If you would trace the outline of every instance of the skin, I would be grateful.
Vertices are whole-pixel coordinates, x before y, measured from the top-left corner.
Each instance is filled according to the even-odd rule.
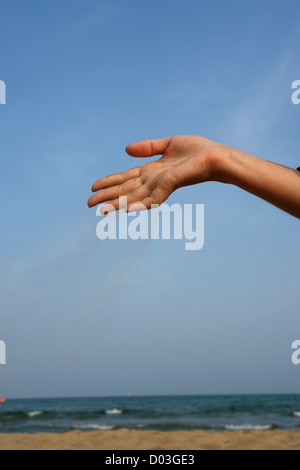
[[[92,190],[95,194],[88,200],[88,207],[94,207],[105,202],[101,209],[102,214],[120,209],[119,204],[119,196],[127,196],[128,200],[127,211],[131,212],[145,209],[151,209],[151,205],[161,205],[176,190],[182,187],[212,181],[234,185],[265,200],[295,217],[300,218],[300,172],[253,156],[238,150],[209,140],[198,136],[177,136],[163,139],[138,142],[130,145],[125,149],[131,157],[150,157],[161,155],[160,159],[149,162],[142,166],[133,168],[127,171],[102,178],[93,185]]]

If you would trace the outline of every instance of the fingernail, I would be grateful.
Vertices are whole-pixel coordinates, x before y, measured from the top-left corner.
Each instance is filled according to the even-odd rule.
[[[143,204],[139,203],[135,203],[130,206],[128,206],[127,212],[129,213],[134,212],[138,212],[145,209],[145,206]]]
[[[109,213],[109,209],[104,207],[105,206],[103,206],[100,211],[103,216],[108,214]]]

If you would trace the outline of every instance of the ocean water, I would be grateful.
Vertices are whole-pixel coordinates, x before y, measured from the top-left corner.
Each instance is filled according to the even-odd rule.
[[[227,430],[232,431],[249,430],[253,429],[262,431],[278,429],[287,430],[300,429],[300,395],[244,395],[242,396],[186,396],[91,398],[9,400],[4,404],[0,405],[0,433],[29,433],[48,432],[61,433],[73,430],[90,431],[126,428],[144,430],[172,431],[177,430],[213,430],[221,432]]]

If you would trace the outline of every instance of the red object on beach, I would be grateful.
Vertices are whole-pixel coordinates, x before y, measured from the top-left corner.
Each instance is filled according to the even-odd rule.
[[[5,403],[5,399],[1,397],[0,398],[0,404],[1,404]]]

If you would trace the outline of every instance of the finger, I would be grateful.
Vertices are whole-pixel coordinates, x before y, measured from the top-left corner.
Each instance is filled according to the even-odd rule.
[[[151,195],[132,203],[128,202],[128,212],[136,212],[144,210],[150,210],[153,208],[159,207],[163,202],[167,200],[171,193],[169,190],[166,190],[162,188],[157,188]]]
[[[149,210],[151,209],[159,206],[168,199],[171,194],[171,190],[161,187],[157,187],[151,195],[139,200],[139,201],[132,203],[128,203],[128,212],[135,212],[145,210]]]
[[[155,204],[153,199],[152,196],[141,201],[130,204],[128,204],[128,210],[127,208],[128,213],[135,212],[139,212],[152,209],[152,206],[158,207],[159,205],[160,204]]]
[[[149,157],[157,155],[161,155],[164,154],[170,142],[171,138],[163,138],[165,139],[151,140],[143,141],[131,144],[126,149],[126,151],[130,156],[139,158],[144,157]]]
[[[115,210],[117,211],[121,209],[127,209],[129,205],[137,202],[142,200],[146,198],[145,188],[139,188],[126,195],[127,200],[126,201],[127,203],[125,208],[124,203],[124,199],[122,198],[117,198],[113,200],[109,201],[109,203],[105,204],[101,207],[101,214],[104,215],[105,213],[109,213]],[[120,207],[120,202],[122,205],[122,207]]]
[[[88,204],[89,207],[94,207],[99,204],[118,198],[127,194],[135,190],[140,186],[140,182],[139,178],[134,178],[136,179],[132,179],[121,185],[114,186],[103,190],[94,195],[89,199]]]
[[[136,167],[121,173],[114,174],[110,176],[105,177],[97,181],[92,187],[92,191],[95,192],[114,186],[122,184],[130,179],[138,177],[140,174],[140,167]]]

